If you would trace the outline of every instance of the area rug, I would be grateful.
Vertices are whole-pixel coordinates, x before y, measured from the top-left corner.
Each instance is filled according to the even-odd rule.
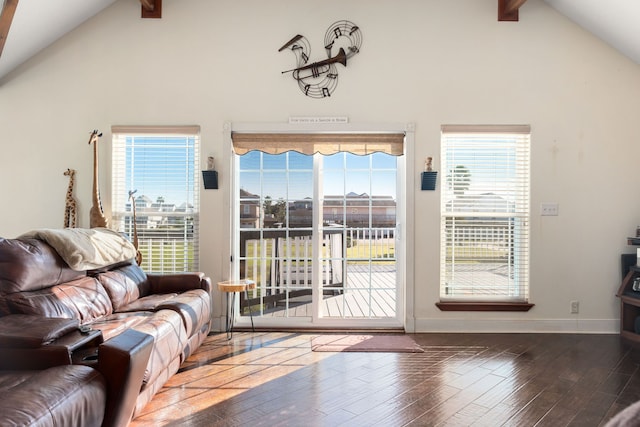
[[[409,335],[387,335],[379,334],[369,335],[345,334],[343,335],[322,335],[312,338],[311,343],[312,351],[319,352],[391,352],[420,353],[424,351]]]

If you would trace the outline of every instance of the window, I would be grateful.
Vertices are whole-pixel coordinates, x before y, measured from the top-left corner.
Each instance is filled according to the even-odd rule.
[[[113,136],[112,151],[112,219],[114,228],[127,233],[133,240],[137,231],[139,249],[143,257],[142,267],[145,271],[159,273],[190,271],[198,271],[199,179],[199,126],[173,127],[135,127],[113,126],[112,131]],[[135,203],[135,230],[133,205]]]
[[[441,254],[440,295],[441,303],[492,303],[527,304],[529,296],[529,221],[530,181],[530,126],[442,126],[442,167],[443,175],[441,206]],[[446,305],[439,305],[441,309],[447,309]]]

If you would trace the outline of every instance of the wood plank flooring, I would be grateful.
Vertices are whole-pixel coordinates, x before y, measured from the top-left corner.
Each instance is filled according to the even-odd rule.
[[[200,348],[144,409],[131,426],[419,426],[601,426],[615,414],[640,398],[640,351],[620,341],[619,335],[553,334],[416,334],[411,336],[425,349],[425,353],[324,353],[311,351],[310,341],[317,333],[276,332],[235,333],[229,342],[224,333],[211,335]]]

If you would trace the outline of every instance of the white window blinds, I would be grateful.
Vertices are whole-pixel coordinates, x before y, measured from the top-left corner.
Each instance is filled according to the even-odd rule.
[[[528,300],[529,264],[530,147],[530,126],[442,126],[442,163],[443,179],[441,205],[441,279],[440,297],[442,301],[483,301],[498,302],[507,301],[524,302]]]
[[[134,191],[136,222],[139,249],[143,256],[142,268],[149,272],[164,273],[186,271],[198,271],[199,225],[199,126],[146,127],[128,126],[112,126],[112,202],[114,227],[134,237],[133,207],[129,192]]]

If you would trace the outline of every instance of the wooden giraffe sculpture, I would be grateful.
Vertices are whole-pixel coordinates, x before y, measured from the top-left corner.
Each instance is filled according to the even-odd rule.
[[[64,221],[64,228],[75,228],[77,225],[77,203],[73,195],[73,190],[75,178],[75,169],[68,169],[63,173],[65,176],[69,176],[69,182],[65,200]]]
[[[136,257],[135,257],[137,265],[141,265],[142,261],[142,255],[138,248],[139,244],[138,239],[137,229],[136,210],[136,206],[135,199],[133,196],[137,190],[132,190],[134,191],[129,191],[129,197],[131,201],[132,210],[133,214],[133,244],[136,250]]]
[[[92,130],[89,141],[89,145],[93,144],[93,158],[94,162],[93,179],[93,204],[90,210],[90,228],[101,227],[108,227],[108,221],[104,214],[100,197],[98,181],[98,140],[102,135],[102,133],[98,133],[98,130]]]

